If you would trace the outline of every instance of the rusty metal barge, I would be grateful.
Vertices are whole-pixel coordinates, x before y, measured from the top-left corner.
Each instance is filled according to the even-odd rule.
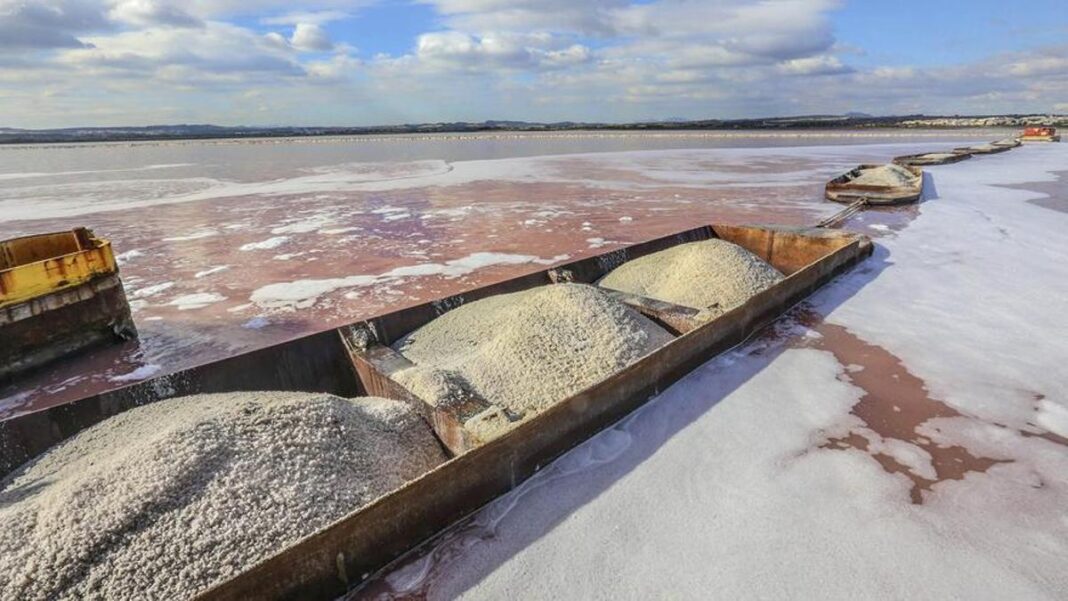
[[[947,152],[922,153],[921,154],[905,155],[894,158],[892,162],[897,165],[918,167],[950,164],[955,163],[971,158],[971,154],[967,153]]]
[[[976,155],[995,154],[1008,151],[1016,146],[1003,143],[996,142],[967,147],[961,147],[953,149],[955,153],[971,155]]]
[[[0,242],[0,340],[0,382],[74,352],[91,346],[135,336],[136,332],[110,243],[93,235],[89,229],[79,228],[74,230],[23,237]]]
[[[923,193],[923,172],[921,168],[909,165],[889,165],[863,164],[831,180],[825,185],[825,196],[827,200],[843,203],[863,202],[863,204],[874,206],[907,204],[918,201]],[[867,173],[884,168],[897,168],[904,177],[900,182],[888,182],[866,183],[863,178]]]
[[[1062,139],[1055,127],[1027,127],[1018,139],[1022,142],[1058,142]]]
[[[332,599],[359,585],[364,579],[481,506],[513,488],[556,457],[621,418],[712,357],[741,342],[836,276],[871,255],[873,243],[865,236],[836,230],[755,226],[712,225],[692,229],[431,302],[82,399],[72,403],[0,422],[0,474],[6,474],[59,442],[111,416],[138,405],[187,394],[249,390],[279,390],[325,392],[343,396],[377,395],[404,401],[419,409],[453,459],[386,495],[204,593],[200,599]],[[469,435],[453,409],[433,406],[417,398],[390,377],[399,364],[389,344],[454,308],[488,296],[568,282],[595,284],[603,275],[625,262],[680,244],[718,238],[740,245],[768,262],[787,277],[734,309],[711,320],[699,319],[698,310],[633,295],[619,295],[619,299],[663,326],[674,339],[625,368],[562,401],[487,443]]]

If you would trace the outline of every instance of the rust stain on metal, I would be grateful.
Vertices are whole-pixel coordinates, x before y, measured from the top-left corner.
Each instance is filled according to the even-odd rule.
[[[3,251],[4,261],[0,276],[4,281],[4,287],[0,294],[0,307],[27,301],[36,297],[83,284],[95,278],[117,273],[118,269],[109,242],[95,237],[85,227],[71,231],[22,237],[0,242],[0,247]]]
[[[0,332],[5,344],[0,349],[0,382],[80,349],[112,339],[127,339],[136,333],[109,242],[96,238],[88,229],[80,228],[72,231],[23,237],[0,242],[5,268],[0,273]]]

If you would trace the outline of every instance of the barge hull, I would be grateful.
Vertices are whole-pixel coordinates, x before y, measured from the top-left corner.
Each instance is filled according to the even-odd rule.
[[[20,237],[0,242],[0,342],[0,384],[20,373],[37,368],[65,355],[104,343],[136,337],[136,331],[110,242],[96,237],[85,227],[68,231]]]
[[[0,383],[10,380],[16,374],[39,367],[73,352],[119,339],[127,339],[137,335],[121,281],[116,273],[16,304],[0,307],[0,330],[4,343],[0,349]]]

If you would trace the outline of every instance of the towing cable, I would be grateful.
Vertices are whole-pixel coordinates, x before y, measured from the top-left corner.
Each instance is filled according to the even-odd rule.
[[[818,222],[814,227],[821,228],[825,228],[834,227],[865,208],[870,205],[867,197],[862,197],[850,204],[842,210]]]

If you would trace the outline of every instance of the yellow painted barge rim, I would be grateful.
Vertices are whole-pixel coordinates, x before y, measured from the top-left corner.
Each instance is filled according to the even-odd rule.
[[[96,278],[116,273],[118,269],[109,240],[97,238],[87,228],[79,228],[74,230],[35,235],[0,241],[0,278],[0,309],[29,301],[66,289],[76,287]]]

